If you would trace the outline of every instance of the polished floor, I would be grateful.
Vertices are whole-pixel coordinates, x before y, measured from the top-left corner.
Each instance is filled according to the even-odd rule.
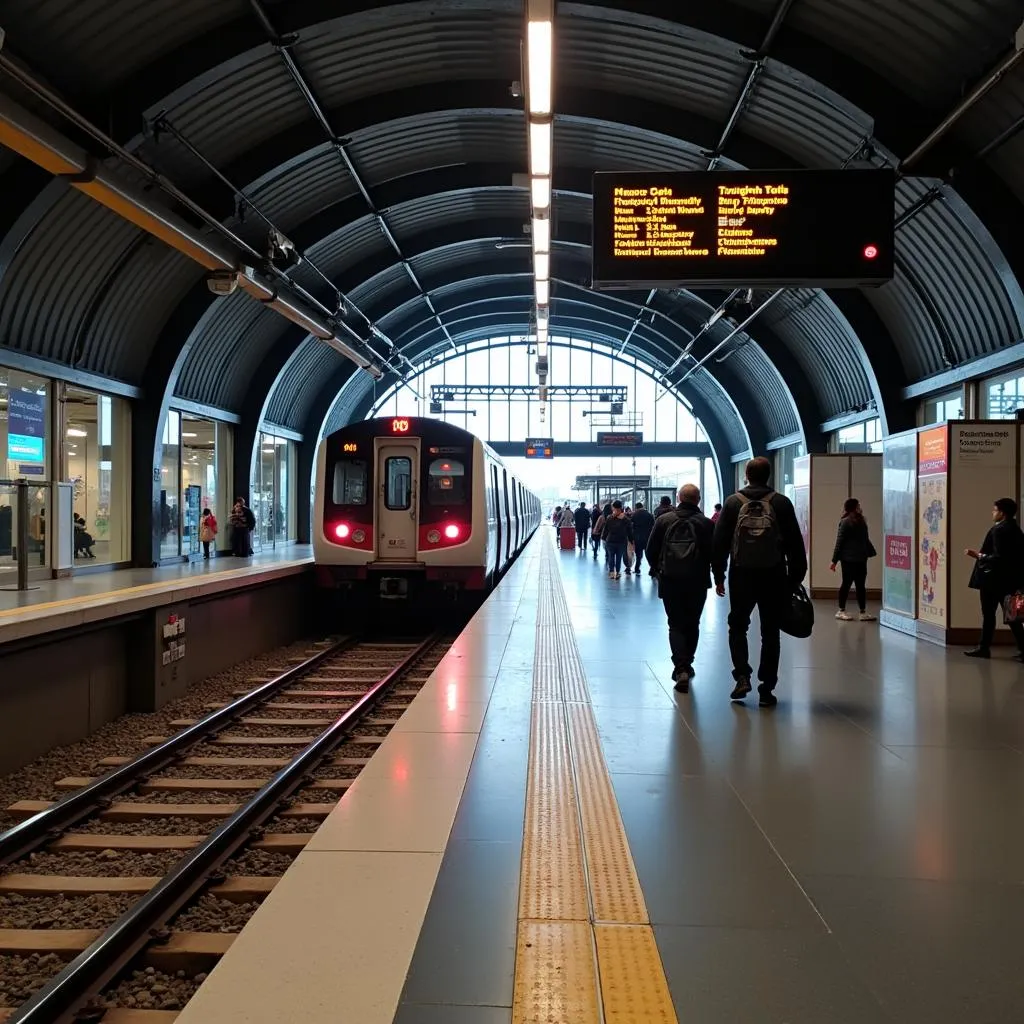
[[[673,694],[663,612],[647,575],[610,581],[589,557],[561,551],[557,558],[615,793],[680,1021],[792,1024],[898,1022],[995,1024],[1020,1018],[1024,1009],[1024,979],[1018,962],[1024,915],[1024,669],[1003,657],[979,663],[866,622],[837,623],[822,604],[812,640],[785,640],[777,709],[730,703],[725,602],[710,595],[691,695]],[[395,1021],[399,1024],[504,1024],[512,1019],[515,917],[529,713],[514,673],[499,707],[499,680]]]

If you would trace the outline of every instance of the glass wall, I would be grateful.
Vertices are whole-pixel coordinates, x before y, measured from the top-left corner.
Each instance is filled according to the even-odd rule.
[[[775,454],[774,477],[772,483],[776,490],[784,494],[792,500],[794,495],[795,485],[794,463],[796,458],[802,457],[807,453],[804,444],[793,444],[777,450]]]
[[[1013,419],[1018,409],[1024,408],[1024,376],[1010,375],[984,382],[982,400],[983,408],[982,417],[988,419]]]
[[[253,535],[253,550],[275,547],[295,540],[297,533],[296,466],[298,449],[292,440],[266,433],[260,434],[252,488],[252,505],[256,520],[256,528]]]
[[[841,429],[831,436],[829,448],[834,453],[854,453],[861,452],[882,453],[882,438],[879,418],[873,418]]]
[[[130,560],[130,406],[125,400],[66,385],[62,393],[62,465],[60,477],[73,485],[75,566],[121,563]]]
[[[922,425],[945,422],[950,420],[961,419],[964,415],[964,398],[963,389],[929,398],[922,405]]]

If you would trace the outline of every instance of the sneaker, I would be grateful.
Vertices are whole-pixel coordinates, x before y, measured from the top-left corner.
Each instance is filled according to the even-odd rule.
[[[989,659],[991,656],[989,649],[978,647],[964,652],[965,656],[973,658]]]
[[[844,610],[838,610],[835,616],[836,619],[842,621],[853,621],[853,616],[848,613]]]
[[[775,707],[778,702],[773,692],[773,688],[763,683],[758,686],[759,700],[759,706],[763,708],[768,708]]]
[[[609,571],[608,574],[608,578],[611,579],[616,579],[614,571]]]
[[[858,617],[858,620],[864,622],[876,621],[875,617],[866,611],[861,611]]]
[[[621,572],[616,572],[613,574],[613,578],[617,580],[621,579]]]
[[[730,700],[736,701],[743,700],[747,694],[751,692],[752,687],[749,677],[743,676],[737,678],[735,686],[730,696]]]
[[[632,572],[631,568],[627,567],[624,572],[628,575],[630,575]]]
[[[681,693],[689,693],[689,686],[690,674],[686,669],[675,671],[673,676],[674,682],[674,690]]]

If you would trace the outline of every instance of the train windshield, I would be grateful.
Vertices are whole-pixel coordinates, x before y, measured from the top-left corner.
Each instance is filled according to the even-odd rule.
[[[464,464],[459,461],[449,458],[439,458],[430,463],[428,474],[428,487],[427,500],[430,505],[445,506],[464,504],[466,500],[466,481]]]
[[[390,457],[385,460],[385,507],[389,510],[404,510],[411,507],[412,461],[409,457]]]
[[[335,505],[367,505],[368,468],[366,460],[343,458],[335,463],[332,500]]]

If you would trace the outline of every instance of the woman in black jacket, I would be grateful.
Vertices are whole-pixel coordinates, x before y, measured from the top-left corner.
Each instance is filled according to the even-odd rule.
[[[838,563],[842,567],[842,579],[838,595],[839,608],[835,617],[842,621],[851,621],[853,617],[845,611],[851,585],[855,586],[859,610],[859,621],[874,621],[874,617],[866,611],[866,580],[868,559],[877,554],[870,540],[868,527],[858,500],[850,497],[844,504],[844,512],[839,524],[830,570],[834,572]]]
[[[978,647],[965,653],[968,657],[989,658],[991,645],[994,636],[996,612],[1004,598],[1024,586],[1024,536],[1016,520],[1017,504],[1012,498],[1001,498],[994,503],[992,513],[993,524],[986,535],[980,551],[968,548],[964,554],[976,560],[968,586],[979,591],[982,614],[981,640]],[[1009,625],[1018,647],[1017,659],[1024,661],[1024,624],[1014,620]]]

